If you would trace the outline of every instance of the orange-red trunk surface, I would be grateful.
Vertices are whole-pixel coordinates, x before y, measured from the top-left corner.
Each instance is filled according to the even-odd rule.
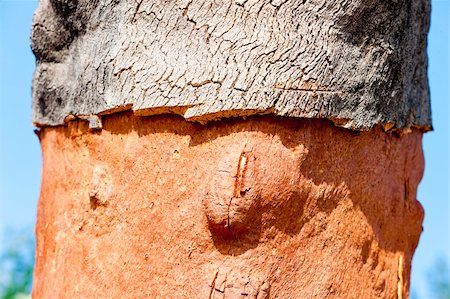
[[[174,116],[136,117],[129,112],[103,117],[103,131],[89,131],[86,122],[72,121],[65,127],[43,128],[40,133],[43,155],[43,176],[37,223],[37,255],[33,298],[362,298],[405,298],[408,294],[411,260],[422,229],[423,210],[416,199],[416,189],[423,173],[422,133],[417,131],[401,136],[375,128],[368,132],[357,133],[332,126],[329,121],[279,118],[271,116],[250,117],[246,120],[231,119],[199,125]]]

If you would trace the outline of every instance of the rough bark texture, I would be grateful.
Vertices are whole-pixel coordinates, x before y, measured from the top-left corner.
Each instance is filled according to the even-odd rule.
[[[179,116],[135,117],[130,112],[104,117],[104,130],[93,133],[84,121],[74,121],[63,127],[43,128],[40,133],[43,152],[43,179],[38,211],[37,236],[37,259],[33,292],[33,298],[408,298],[411,259],[422,229],[423,210],[416,199],[416,189],[424,170],[420,130],[401,136],[384,132],[379,126],[368,132],[357,133],[333,126],[330,121],[277,118],[266,116],[251,117],[245,121],[236,119],[201,125],[187,122]]]
[[[331,119],[337,125],[357,130],[368,129],[380,123],[387,129],[417,127],[423,130],[431,129],[429,98],[427,80],[426,35],[428,30],[429,0],[340,0],[336,1],[320,0],[183,0],[175,1],[41,0],[35,16],[32,34],[32,47],[38,60],[33,92],[33,122],[39,126],[63,124],[66,118],[83,117],[132,109],[139,115],[177,113],[189,120],[204,122],[222,117],[269,113],[284,116]]]

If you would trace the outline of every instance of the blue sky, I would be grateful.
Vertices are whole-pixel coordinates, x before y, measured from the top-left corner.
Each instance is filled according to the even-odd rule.
[[[39,193],[41,169],[41,154],[38,140],[31,123],[31,83],[35,62],[29,46],[29,35],[32,17],[38,1],[10,1],[0,0],[0,250],[3,239],[10,237],[11,231],[25,230],[32,233],[35,220],[36,206]],[[438,257],[445,257],[450,263],[449,180],[449,102],[450,70],[449,51],[450,6],[447,0],[432,1],[432,19],[429,40],[429,75],[431,91],[434,132],[425,134],[423,142],[426,162],[424,177],[419,187],[418,197],[425,209],[424,231],[413,261],[412,286],[418,298],[431,298],[425,286],[429,270]]]

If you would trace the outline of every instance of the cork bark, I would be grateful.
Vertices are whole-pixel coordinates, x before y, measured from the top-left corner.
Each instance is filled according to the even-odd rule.
[[[34,18],[32,34],[32,47],[38,61],[33,90],[33,121],[37,126],[60,125],[68,118],[101,115],[131,109],[138,115],[176,113],[188,120],[203,122],[226,117],[268,113],[283,116],[309,118],[328,118],[337,125],[356,130],[367,130],[380,123],[388,129],[417,127],[425,131],[431,128],[429,97],[427,78],[426,38],[429,22],[429,1],[341,0],[337,1],[317,0],[181,0],[135,1],[41,0]]]
[[[383,0],[140,0],[136,1],[84,0],[41,0],[33,21],[31,44],[37,59],[33,88],[33,123],[37,126],[43,154],[43,177],[37,217],[37,245],[33,292],[35,298],[408,298],[412,257],[422,230],[423,210],[415,195],[423,172],[422,133],[432,128],[427,77],[426,37],[429,24],[429,1]]]

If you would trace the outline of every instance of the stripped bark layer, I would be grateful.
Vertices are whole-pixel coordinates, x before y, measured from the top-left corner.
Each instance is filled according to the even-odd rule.
[[[418,129],[402,136],[384,132],[379,126],[368,132],[357,133],[333,126],[329,121],[276,118],[272,116],[255,116],[245,120],[232,119],[201,125],[187,122],[179,116],[135,117],[128,112],[105,117],[102,131],[91,131],[85,121],[72,121],[66,126],[42,128],[40,135],[43,151],[43,179],[38,211],[36,264],[33,291],[33,298],[365,298],[407,298],[412,257],[422,229],[423,212],[415,193],[423,172],[422,134]]]
[[[140,115],[176,113],[189,120],[204,122],[224,117],[268,113],[282,116],[331,119],[337,125],[357,130],[367,129],[382,123],[386,129],[417,127],[423,130],[431,129],[429,98],[427,80],[426,36],[429,22],[429,1],[341,0],[337,1],[317,0],[160,0],[156,1],[64,0],[42,0],[35,15],[32,36],[32,47],[38,61],[33,90],[33,122],[39,126],[63,124],[66,117],[106,114],[131,109]]]

